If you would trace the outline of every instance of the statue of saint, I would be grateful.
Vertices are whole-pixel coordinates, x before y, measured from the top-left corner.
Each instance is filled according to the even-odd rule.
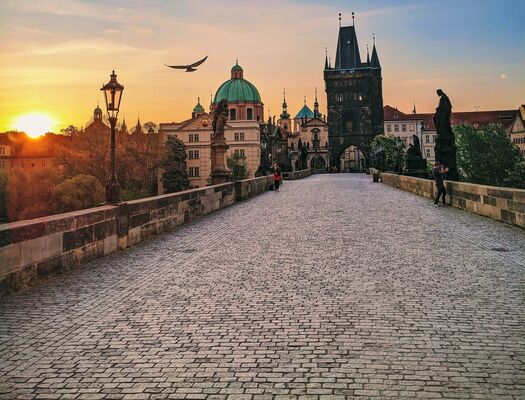
[[[413,137],[414,156],[422,156],[421,147],[420,141],[418,136],[414,134]]]
[[[441,89],[437,89],[437,94],[440,98],[439,104],[436,110],[434,117],[434,123],[439,134],[440,131],[447,130],[451,128],[451,124],[450,120],[452,111],[452,105],[450,99]]]
[[[228,103],[226,99],[222,99],[217,105],[213,113],[213,120],[212,125],[213,131],[212,142],[224,142],[225,140],[224,132],[226,123],[228,119]]]

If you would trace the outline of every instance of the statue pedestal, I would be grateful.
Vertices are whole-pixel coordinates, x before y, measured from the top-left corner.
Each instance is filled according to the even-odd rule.
[[[211,184],[213,185],[225,183],[230,181],[231,170],[227,169],[225,155],[226,157],[226,150],[230,147],[226,143],[226,141],[219,141],[211,143]]]
[[[406,175],[422,178],[428,178],[427,165],[427,163],[426,159],[420,158],[416,158],[412,159],[407,159],[407,168]]]

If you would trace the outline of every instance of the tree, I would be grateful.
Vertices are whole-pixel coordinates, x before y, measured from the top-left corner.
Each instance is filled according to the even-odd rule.
[[[371,144],[372,153],[374,154],[378,151],[383,151],[383,161],[382,170],[387,171],[394,171],[400,173],[402,172],[402,168],[405,163],[406,153],[406,145],[404,141],[398,137],[396,137],[389,135],[378,135],[373,140]]]
[[[228,168],[233,172],[231,177],[232,181],[237,181],[245,179],[249,177],[249,171],[247,167],[246,161],[246,157],[242,156],[238,153],[234,153],[232,156],[227,158],[227,164]]]
[[[7,200],[8,192],[7,194],[9,180],[7,175],[4,171],[0,171],[0,223],[8,222],[7,205]]]
[[[516,165],[520,160],[519,150],[508,138],[505,131],[500,126],[487,126],[480,128],[476,128],[470,125],[462,124],[454,127],[454,132],[456,137],[458,169],[464,180],[468,182],[486,185],[497,186],[503,186],[508,178],[514,170]]]
[[[105,192],[104,188],[100,182],[96,177],[88,175],[79,175],[68,179],[56,186],[53,193],[57,210],[62,213],[96,206],[102,203]]]
[[[509,174],[505,180],[503,185],[514,188],[525,189],[525,161],[521,161],[516,163],[513,169]]]
[[[69,125],[69,126],[60,130],[61,134],[63,135],[70,136],[74,136],[80,133],[80,130],[76,127],[72,125]]]
[[[165,193],[170,193],[185,190],[189,188],[189,181],[187,171],[185,146],[182,141],[169,135],[166,142],[166,149],[161,162],[161,165],[164,170],[162,174],[162,180]]]

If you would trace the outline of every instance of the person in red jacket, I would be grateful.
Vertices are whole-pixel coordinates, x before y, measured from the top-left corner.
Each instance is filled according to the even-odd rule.
[[[274,178],[274,186],[275,190],[278,190],[281,182],[282,181],[282,177],[280,171],[281,170],[277,167],[275,167],[273,176]]]

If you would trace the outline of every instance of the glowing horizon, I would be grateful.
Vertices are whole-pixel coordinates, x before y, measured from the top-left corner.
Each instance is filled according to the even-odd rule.
[[[356,11],[356,27],[362,58],[366,58],[366,45],[371,46],[374,31],[383,73],[383,104],[394,106],[405,112],[411,112],[415,100],[417,112],[432,112],[437,104],[436,89],[441,87],[451,97],[455,111],[514,109],[525,102],[525,81],[523,77],[525,30],[519,16],[525,14],[525,5],[516,0],[507,1],[504,7],[487,0],[455,2],[395,0],[355,1],[351,10],[345,1],[335,0],[322,4],[307,0],[270,0],[262,5],[255,1],[238,2],[226,0],[220,4],[205,0],[191,4],[158,0],[149,2],[114,0],[104,2],[75,0],[5,0],[0,5],[0,132],[10,130],[15,116],[36,112],[53,116],[56,132],[69,125],[86,126],[98,101],[104,110],[100,88],[114,68],[125,88],[119,118],[132,127],[139,116],[141,121],[170,122],[188,119],[199,96],[203,106],[208,110],[209,98],[229,76],[237,57],[244,70],[244,76],[258,88],[267,114],[279,115],[281,111],[282,89],[286,88],[288,109],[292,117],[302,107],[304,95],[312,109],[315,86],[318,90],[321,113],[325,113],[326,99],[322,72],[327,48],[333,64],[338,30],[337,13],[343,12],[343,25],[351,24],[351,12]],[[163,64],[187,64],[206,56],[210,57],[196,72],[188,73],[168,68]]]

